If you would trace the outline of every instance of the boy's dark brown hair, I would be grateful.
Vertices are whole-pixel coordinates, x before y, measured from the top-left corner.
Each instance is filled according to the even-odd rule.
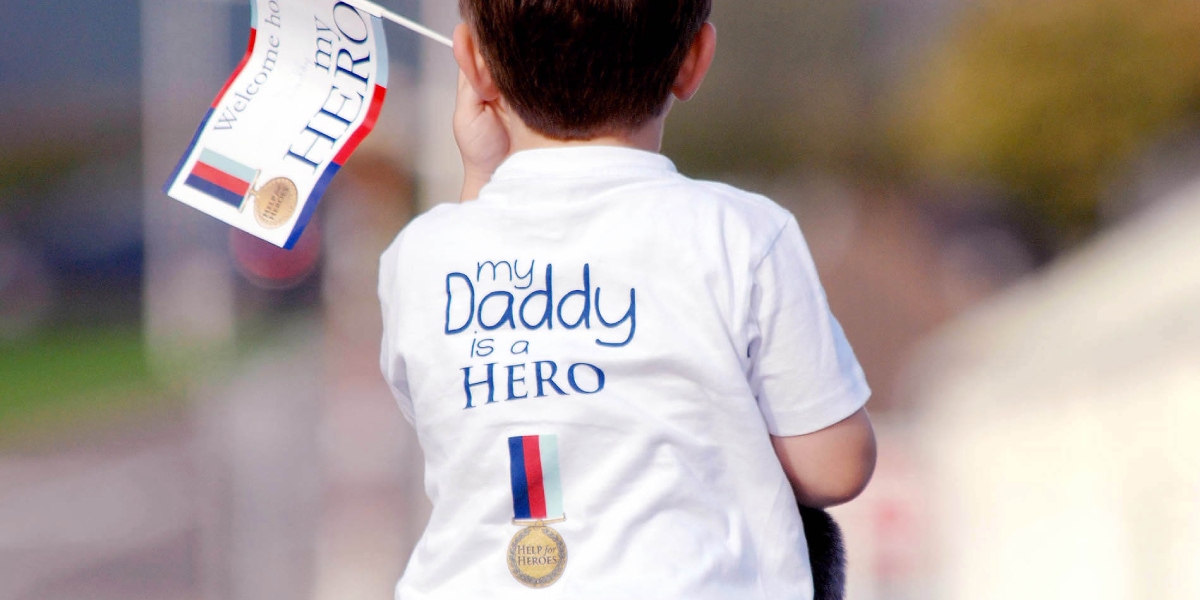
[[[533,130],[557,140],[578,140],[636,130],[662,113],[685,56],[711,11],[711,0],[459,0],[460,13],[476,34],[480,51],[499,89],[517,115]]]

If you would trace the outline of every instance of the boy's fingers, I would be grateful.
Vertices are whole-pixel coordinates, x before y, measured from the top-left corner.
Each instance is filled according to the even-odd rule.
[[[472,92],[471,88],[460,69],[459,76],[459,82],[456,98],[453,119],[454,130],[456,137],[461,136],[470,123],[478,114],[480,110],[475,101],[471,98]]]
[[[459,110],[469,109],[469,114],[481,112],[483,103],[482,99],[475,91],[464,74],[460,69],[458,79],[458,84],[457,99],[456,103]]]
[[[458,87],[458,91],[461,95],[469,86],[465,73],[460,69],[458,73],[458,82],[457,80]]]
[[[465,76],[460,69],[458,76],[458,82],[456,100],[456,112],[461,111],[464,106],[470,102],[467,97],[469,90],[469,85],[466,80]]]

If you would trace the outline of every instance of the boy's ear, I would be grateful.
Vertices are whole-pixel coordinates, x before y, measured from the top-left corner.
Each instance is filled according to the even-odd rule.
[[[453,32],[453,54],[460,69],[464,74],[468,82],[484,102],[495,102],[500,96],[500,92],[480,51],[477,42],[468,25],[460,23]]]
[[[716,30],[712,24],[706,22],[696,36],[688,52],[672,87],[672,94],[681,101],[687,101],[698,91],[712,63],[715,54],[716,44]]]

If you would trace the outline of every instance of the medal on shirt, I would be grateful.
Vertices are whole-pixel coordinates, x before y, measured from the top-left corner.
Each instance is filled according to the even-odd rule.
[[[565,520],[559,471],[556,435],[512,436],[508,439],[514,515],[513,524],[525,527],[514,535],[507,550],[507,561],[510,572],[520,583],[533,588],[542,588],[552,585],[562,576],[567,560],[567,548],[560,534],[546,524]]]

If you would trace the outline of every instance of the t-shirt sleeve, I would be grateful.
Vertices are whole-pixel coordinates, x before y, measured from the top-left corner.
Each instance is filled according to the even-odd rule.
[[[790,218],[755,271],[751,295],[750,338],[749,356],[751,360],[750,382],[771,435],[780,436],[802,435],[820,430],[849,417],[865,404],[870,394],[863,372],[839,324],[830,311],[824,291],[820,284],[811,255],[794,218]]]
[[[378,292],[382,313],[382,333],[380,363],[382,373],[404,417],[410,424],[414,423],[413,404],[409,393],[406,363],[399,347],[397,334],[399,325],[396,321],[397,309],[396,286],[398,263],[398,242],[381,255]]]

